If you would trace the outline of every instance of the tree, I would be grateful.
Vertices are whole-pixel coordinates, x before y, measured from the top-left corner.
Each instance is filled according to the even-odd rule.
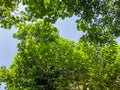
[[[73,62],[74,57],[72,54],[74,43],[72,42],[66,41],[68,40],[57,38],[59,37],[57,31],[57,29],[49,24],[49,23],[38,22],[35,24],[31,24],[24,26],[26,25],[21,26],[20,29],[17,34],[16,34],[13,36],[21,40],[21,43],[18,44],[18,54],[17,54],[13,63],[8,71],[6,72],[5,79],[3,80],[6,84],[8,89],[11,90],[16,90],[20,89],[20,90],[24,89],[31,90],[31,89],[35,90],[39,90],[44,88],[46,90],[51,90],[49,89],[55,90],[53,89],[57,88],[54,83],[56,83],[57,79],[64,77],[67,77],[63,74],[65,74],[68,72],[64,70],[68,69],[66,68],[71,69],[68,67],[66,67],[66,65]],[[73,56],[70,62],[68,63],[69,56]]]
[[[91,0],[73,0],[69,1],[65,0],[29,0],[19,1],[5,2],[5,0],[0,1],[0,10],[4,9],[5,10],[0,12],[1,21],[0,25],[6,28],[11,28],[12,25],[19,29],[18,32],[13,35],[13,37],[22,41],[18,45],[18,52],[14,59],[13,63],[11,64],[10,68],[1,67],[0,72],[0,82],[5,82],[7,90],[68,90],[72,89],[77,90],[83,89],[81,90],[87,90],[88,87],[91,90],[110,90],[112,89],[119,90],[120,84],[120,53],[119,55],[120,50],[120,46],[115,42],[114,38],[119,36],[119,1],[106,0],[102,1],[98,0],[95,1]],[[75,15],[81,18],[76,21],[78,30],[82,30],[87,34],[82,37],[78,43],[73,42],[60,37],[57,28],[53,25],[58,18],[72,17],[74,15]],[[25,11],[21,11],[17,16],[14,14],[17,10],[19,3],[26,5]]]
[[[119,29],[119,11],[120,1],[116,0],[115,1],[111,0],[103,0],[105,1],[99,0],[94,0],[96,1],[90,0],[70,0],[72,1],[64,0],[35,0],[37,1],[31,0],[20,0],[16,1],[12,0],[11,2],[6,2],[6,0],[2,0],[1,5],[1,17],[2,15],[1,22],[1,26],[6,28],[10,28],[12,24],[13,25],[17,26],[21,23],[25,23],[27,21],[33,21],[37,19],[41,19],[46,18],[46,21],[49,22],[55,23],[58,18],[72,17],[74,15],[78,16],[80,19],[77,20],[78,30],[83,30],[81,31],[86,32],[86,36],[85,34],[84,38],[90,38],[89,41],[93,41],[93,43],[96,38],[99,43],[108,43],[112,39],[117,37],[120,36]],[[25,11],[18,12],[18,15],[14,14],[13,16],[11,12],[16,12],[17,10],[17,5],[18,7],[20,3],[21,3],[26,6]],[[2,11],[3,7],[6,10]],[[102,39],[105,38],[107,34],[107,39]]]
[[[119,53],[118,53],[120,49],[118,45],[117,45],[115,41],[113,41],[108,45],[100,47],[96,47],[95,45],[90,45],[88,42],[82,41],[75,43],[59,37],[57,29],[47,22],[43,21],[37,22],[34,24],[22,25],[16,34],[14,34],[14,37],[22,41],[18,44],[18,52],[12,64],[9,69],[1,68],[0,72],[1,82],[5,82],[7,90],[24,90],[22,89],[29,90],[56,90],[77,89],[78,87],[78,90],[83,87],[84,90],[87,90],[88,87],[90,90],[94,90],[98,89],[100,90],[107,89],[113,89],[111,88],[118,90],[119,86],[119,75],[120,71],[119,60]]]

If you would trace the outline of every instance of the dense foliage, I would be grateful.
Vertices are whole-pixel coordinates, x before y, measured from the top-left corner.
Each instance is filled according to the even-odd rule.
[[[90,45],[88,42],[82,41],[75,43],[59,37],[57,29],[50,24],[51,23],[46,23],[43,21],[34,24],[24,25],[20,26],[18,33],[14,34],[14,37],[20,39],[21,41],[18,45],[18,52],[10,68],[6,70],[3,66],[1,69],[1,73],[2,73],[1,77],[2,77],[0,81],[5,82],[7,90],[60,90],[75,89],[84,88],[84,90],[87,90],[87,88],[90,88],[90,90],[95,90],[112,89],[112,88],[117,90],[120,86],[119,87],[120,61],[120,48],[116,43],[115,41],[112,41],[109,45],[101,47],[97,47],[94,45]]]
[[[5,28],[11,28],[12,25],[19,27],[19,26],[21,23],[25,23],[27,21],[31,21],[31,22],[37,19],[41,19],[46,18],[46,21],[50,22],[55,23],[58,18],[62,18],[63,19],[66,17],[71,17],[74,15],[76,15],[79,19],[77,20],[78,30],[81,30],[87,33],[86,34],[83,38],[89,38],[89,40],[87,41],[92,42],[90,41],[96,42],[96,40],[100,43],[108,43],[113,38],[120,36],[119,28],[120,28],[119,23],[120,25],[119,13],[120,15],[120,1],[118,0],[69,0],[71,1],[67,0],[2,0],[0,3],[0,26],[4,27]],[[24,5],[25,7],[25,11],[18,11],[18,8],[22,2],[23,7]],[[108,39],[103,39],[103,38],[107,38]]]
[[[4,28],[8,28],[10,29],[12,25],[19,29],[17,33],[14,34],[13,37],[21,41],[18,44],[18,51],[15,57],[13,62],[9,68],[4,67],[6,66],[1,67],[0,72],[0,82],[4,82],[6,85],[6,89],[11,90],[89,90],[119,90],[120,86],[120,47],[114,39],[120,35],[119,28],[119,7],[120,1],[116,0],[35,0],[3,0],[0,3],[0,26]],[[80,18],[76,21],[78,30],[81,30],[86,33],[77,43],[65,39],[60,37],[57,28],[53,25],[57,20],[59,18],[72,17],[74,14]],[[21,3],[25,7],[25,11],[18,11],[18,8]]]

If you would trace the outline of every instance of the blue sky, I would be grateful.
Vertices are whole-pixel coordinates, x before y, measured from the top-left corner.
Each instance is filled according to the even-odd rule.
[[[15,55],[16,55],[17,51],[17,43],[20,42],[12,37],[13,33],[17,32],[17,29],[13,28],[11,30],[7,30],[0,28],[0,66],[5,65],[8,67],[9,67],[13,60]],[[67,18],[64,20],[60,19],[56,22],[55,26],[60,30],[60,36],[61,36],[70,40],[74,40],[76,43],[83,34],[82,32],[78,31],[77,32],[75,20],[77,19],[75,16],[71,18]],[[4,87],[4,86],[3,84],[1,89],[0,87],[0,90],[5,90]],[[120,43],[120,39],[116,40]]]
[[[11,30],[1,29],[0,27],[0,66],[3,65],[9,66],[11,63],[15,54],[16,54],[17,50],[16,46],[17,46],[18,41],[13,38],[12,35],[13,33],[17,31],[17,30],[13,28]]]

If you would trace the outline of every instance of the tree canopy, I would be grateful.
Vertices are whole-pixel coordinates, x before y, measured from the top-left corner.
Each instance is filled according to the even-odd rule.
[[[14,59],[14,60],[9,68],[4,67],[6,66],[1,67],[0,72],[0,82],[4,82],[6,85],[6,89],[11,90],[87,90],[89,87],[89,90],[119,90],[120,84],[120,47],[114,39],[120,36],[119,27],[119,7],[120,1],[116,0],[17,0],[19,1],[13,0],[2,0],[0,3],[0,25],[1,27],[10,29],[14,25],[19,31],[12,36],[20,41],[17,46],[18,50],[17,54]],[[74,15],[79,18],[76,22],[78,30],[82,30],[85,34],[76,44],[74,41],[70,41],[59,36],[59,31],[54,25],[58,18],[62,18],[63,19],[67,17],[71,17]],[[25,10],[19,11],[18,9],[21,3],[24,7],[25,5]]]
[[[120,19],[119,21],[120,1],[118,0],[70,0],[72,1],[64,0],[23,0],[11,0],[5,1],[7,0],[2,0],[2,1],[0,4],[1,24],[0,25],[1,26],[5,28],[11,28],[12,25],[19,26],[20,23],[24,23],[27,21],[31,21],[31,22],[37,19],[41,19],[45,18],[47,22],[51,22],[54,24],[58,18],[62,18],[63,19],[66,17],[71,17],[74,15],[75,15],[80,18],[76,21],[77,23],[78,28],[76,29],[81,30],[87,34],[83,37],[86,38],[90,38],[89,41],[96,41],[93,39],[95,39],[99,42],[105,43],[111,41],[111,39],[115,38],[119,36],[120,36],[119,27]],[[24,7],[25,5],[25,11],[17,11],[17,10],[19,6],[21,2]],[[107,38],[108,39],[103,39],[103,38]]]
[[[119,77],[120,67],[119,63],[120,57],[119,51],[120,53],[120,48],[115,41],[112,41],[109,45],[100,47],[96,47],[95,45],[91,45],[87,42],[81,41],[77,43],[75,43],[59,37],[57,29],[50,24],[49,23],[45,23],[44,20],[40,22],[36,22],[35,24],[22,25],[16,34],[14,34],[14,37],[21,40],[21,41],[18,45],[18,52],[14,60],[9,69],[1,68],[2,76],[1,81],[2,83],[2,81],[6,83],[6,88],[10,90],[24,90],[22,89],[29,90],[59,90],[63,89],[64,90],[73,88],[77,88],[76,85],[83,87],[86,90],[87,88],[94,89],[100,89],[100,90],[108,88],[108,89],[115,88],[117,89],[119,86]]]

